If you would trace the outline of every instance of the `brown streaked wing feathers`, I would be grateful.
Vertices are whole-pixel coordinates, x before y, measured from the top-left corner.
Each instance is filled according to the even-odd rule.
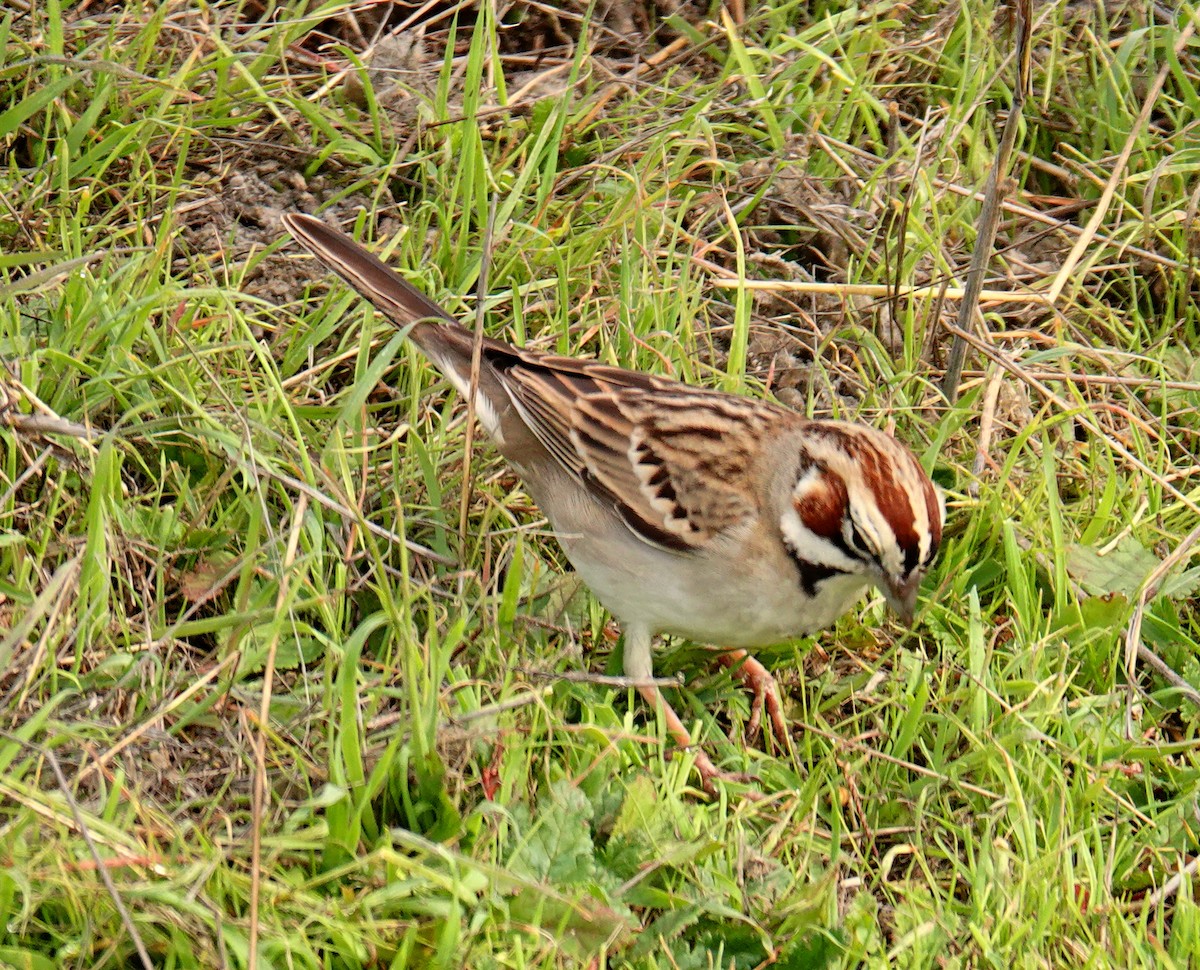
[[[697,548],[716,534],[745,520],[755,511],[753,501],[731,484],[740,476],[697,473],[700,466],[710,462],[709,450],[688,447],[697,440],[712,441],[712,428],[673,427],[671,420],[657,420],[664,413],[672,417],[696,413],[678,406],[680,394],[702,398],[707,405],[727,397],[640,373],[569,358],[547,358],[519,351],[519,360],[502,370],[502,381],[531,431],[560,464],[601,497],[606,498],[636,535],[653,544],[681,551]],[[728,436],[719,450],[724,461],[734,454],[749,463],[746,440],[732,448]],[[742,411],[740,399],[734,398],[734,409]]]
[[[735,421],[764,412],[748,409],[741,399],[684,385],[669,379],[583,360],[528,351],[485,337],[482,357],[519,411],[525,425],[554,461],[594,492],[610,502],[635,534],[651,543],[684,552],[755,514],[754,499],[735,488],[728,466],[711,471],[716,450],[724,464],[753,460],[745,448],[759,437],[743,425],[737,437],[725,434],[719,450],[693,447],[721,433],[710,426],[685,427],[690,410],[680,398],[700,398],[719,412],[736,412]],[[413,339],[428,353],[436,339],[435,361],[460,366],[462,379],[468,374],[472,336],[447,312],[347,236],[311,216],[289,213],[282,217],[288,231],[400,327],[429,320],[412,331]]]
[[[580,400],[575,411],[575,442],[595,482],[618,502],[618,510],[630,527],[652,542],[679,550],[700,547],[717,534],[735,528],[757,513],[757,496],[748,494],[737,483],[747,481],[743,471],[758,458],[762,429],[742,422],[749,413],[738,399],[677,385],[669,390],[646,392],[626,390]],[[731,417],[736,411],[737,434],[721,420]]]

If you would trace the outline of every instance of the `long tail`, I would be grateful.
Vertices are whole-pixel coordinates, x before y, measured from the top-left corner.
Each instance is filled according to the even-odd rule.
[[[408,336],[465,398],[470,398],[473,350],[473,335],[442,308],[407,282],[373,255],[345,235],[311,216],[289,212],[282,217],[283,224],[294,237],[401,328],[411,327]],[[503,447],[506,436],[504,421],[516,422],[520,419],[510,414],[509,395],[501,378],[488,363],[478,371],[477,415],[489,434]],[[484,348],[516,354],[512,348],[484,337]],[[520,431],[519,425],[513,424],[511,431]]]
[[[395,323],[402,327],[424,320],[436,320],[451,324],[456,328],[461,326],[445,310],[411,285],[372,254],[344,234],[312,216],[298,213],[287,213],[282,216],[283,225],[299,242],[368,299]]]

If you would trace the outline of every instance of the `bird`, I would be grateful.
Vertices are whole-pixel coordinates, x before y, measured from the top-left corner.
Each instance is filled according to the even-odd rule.
[[[703,790],[713,795],[717,782],[745,778],[717,768],[660,692],[653,676],[653,638],[671,635],[720,650],[719,660],[737,674],[754,696],[748,733],[756,731],[765,706],[775,739],[786,749],[791,735],[774,678],[748,651],[813,634],[830,626],[873,587],[903,619],[911,624],[919,585],[939,551],[945,514],[943,497],[910,449],[888,434],[862,423],[810,418],[771,401],[697,387],[660,375],[519,347],[483,336],[473,380],[474,333],[349,236],[313,216],[292,211],[281,218],[288,232],[400,328],[473,407],[487,435],[523,482],[579,576],[623,628],[623,671],[680,746],[692,750]]]

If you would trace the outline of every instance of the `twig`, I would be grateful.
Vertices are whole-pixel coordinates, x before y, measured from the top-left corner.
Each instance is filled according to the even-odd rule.
[[[1165,380],[1152,377],[1130,376],[1110,374],[1088,374],[1027,370],[1029,376],[1041,381],[1052,382],[1066,382],[1083,386],[1093,385],[1116,386],[1132,389],[1145,387],[1149,388],[1200,393],[1200,382]],[[964,371],[966,377],[981,378],[987,376],[988,371]]]
[[[86,441],[92,441],[101,437],[102,433],[86,426],[60,418],[37,415],[25,415],[13,412],[0,415],[0,422],[17,432],[32,435],[57,434],[76,438]]]
[[[1014,87],[1012,101],[995,159],[985,188],[970,265],[967,273],[965,291],[960,307],[957,325],[963,331],[969,330],[978,313],[978,302],[987,265],[991,257],[1000,215],[1001,199],[1010,193],[1007,174],[1029,84],[1029,67],[1032,0],[1018,0],[1013,5],[1016,27],[1017,79]],[[965,341],[956,338],[951,347],[942,384],[942,393],[951,405],[957,400],[967,346]],[[979,322],[986,332],[986,326],[980,317]]]
[[[683,672],[671,677],[635,678],[631,677],[597,674],[586,671],[568,671],[555,673],[525,668],[520,668],[525,675],[537,679],[585,683],[624,688],[659,687],[680,687],[684,682]]]
[[[102,436],[103,432],[98,432],[86,426],[60,417],[57,413],[38,397],[34,391],[9,374],[0,385],[0,423],[13,428],[15,432],[36,435],[56,434],[77,438],[89,446],[91,442]],[[15,410],[15,394],[21,395],[37,413],[23,414]]]
[[[295,490],[302,496],[360,525],[370,533],[391,543],[404,546],[410,551],[423,558],[448,566],[456,565],[456,561],[414,541],[405,538],[368,520],[358,511],[327,496],[298,478],[262,465],[253,465],[238,456],[232,456],[244,469],[255,475],[266,475]]]
[[[1146,646],[1142,641],[1137,643],[1137,658],[1156,672],[1195,704],[1200,706],[1200,691],[1190,683]]]
[[[473,721],[493,717],[499,714],[522,708],[538,702],[548,695],[553,688],[547,687],[535,692],[530,692],[509,700],[485,706],[473,711],[450,715],[445,721],[446,726],[455,727],[460,727]],[[373,722],[372,727],[377,727]]]
[[[1003,383],[1001,371],[993,368],[993,372],[987,384],[981,411],[978,442],[976,448],[976,453],[972,468],[973,479],[968,485],[968,492],[975,498],[978,493],[978,481],[988,461],[989,453],[995,422],[995,417],[999,394]]]
[[[723,275],[710,276],[710,284],[719,288],[743,288],[747,290],[827,294],[843,296],[865,296],[883,299],[927,295],[933,297],[961,300],[967,297],[967,288],[948,286],[935,281],[926,284],[899,286],[890,284],[836,283],[798,280],[755,280]],[[1049,306],[1043,294],[1027,290],[979,290],[976,299],[981,303],[1014,303]],[[692,261],[723,274],[724,269],[694,257]]]
[[[1185,879],[1195,876],[1200,865],[1200,855],[1196,855],[1182,868],[1169,879],[1158,889],[1145,898],[1141,908],[1153,908],[1177,892]]]

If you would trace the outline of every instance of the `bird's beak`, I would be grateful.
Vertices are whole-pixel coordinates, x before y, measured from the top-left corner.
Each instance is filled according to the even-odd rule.
[[[883,592],[888,603],[906,625],[911,625],[914,615],[918,589],[921,578],[920,574],[916,573],[903,582],[888,580],[883,584]]]

